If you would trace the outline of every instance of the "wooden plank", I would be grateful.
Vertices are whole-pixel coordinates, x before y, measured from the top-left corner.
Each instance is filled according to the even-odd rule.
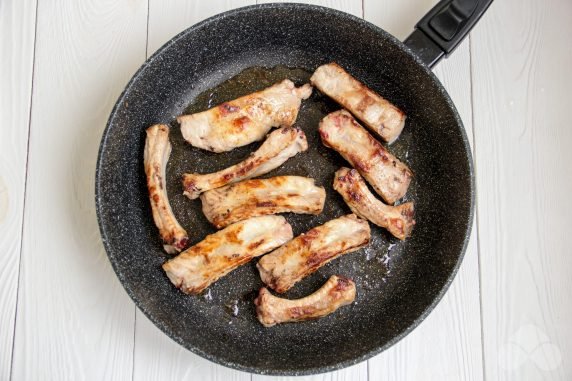
[[[0,130],[0,307],[0,364],[0,379],[5,380],[9,379],[11,365],[21,244],[22,218],[24,203],[30,104],[31,96],[36,16],[36,1],[8,1],[0,4],[0,42],[0,50],[3,54],[3,58],[0,62],[0,117],[4,125]]]
[[[439,0],[403,0],[399,1],[387,0],[364,0],[364,11],[366,20],[367,20],[380,27],[402,41],[413,31],[415,25]]]
[[[443,299],[425,321],[403,340],[382,354],[370,360],[370,379],[413,380],[437,380],[450,379],[477,380],[483,378],[479,294],[479,271],[477,241],[477,231],[474,227],[464,260],[457,276]],[[460,114],[472,145],[472,119],[469,41],[466,40],[450,58],[439,63],[435,72],[451,96]],[[417,1],[366,0],[364,6],[365,18],[403,40],[410,34],[415,24],[438,0]]]
[[[244,6],[256,4],[256,0],[220,0],[198,1],[176,0],[163,1],[159,0],[149,0],[149,35],[148,54],[149,56],[174,36],[193,25],[207,18],[228,10]]]
[[[135,332],[134,367],[134,380],[155,380],[159,379],[186,380],[218,380],[247,381],[251,379],[250,374],[229,369],[206,360],[190,352],[173,341],[151,323],[141,312],[137,310]],[[171,0],[166,2],[161,0],[149,0],[149,33],[148,54],[150,55],[175,35],[196,23],[215,14],[234,8],[254,4],[256,0],[206,1]]]
[[[267,376],[253,375],[252,378],[253,381],[326,381],[364,381],[368,380],[368,371],[367,362],[362,362],[362,363],[337,371],[312,376],[292,377],[285,377]],[[369,378],[369,380],[375,380],[377,379]]]
[[[482,277],[483,327],[486,378],[492,380],[572,380],[572,364],[569,360],[572,353],[572,258],[570,254],[572,236],[567,225],[572,214],[572,178],[571,173],[572,151],[569,146],[572,139],[570,103],[572,48],[568,37],[572,34],[572,1],[554,0],[545,2],[509,0],[494,3],[472,36],[474,113],[479,203],[478,212]]]
[[[101,244],[94,208],[94,173],[100,137],[112,107],[129,78],[144,59],[145,52],[147,1],[118,0],[84,1],[42,1],[38,3],[37,36],[31,121],[30,145],[22,253],[13,366],[13,380],[62,379],[126,380],[131,378],[132,366],[134,307],[113,272]]]
[[[291,381],[367,381],[367,364],[363,363],[340,371],[315,376],[297,377],[277,377],[253,375],[229,369],[211,362],[193,354],[184,348],[175,343],[167,337],[142,314],[138,313],[137,319],[135,365],[135,380],[155,380],[159,379],[172,380],[202,380],[233,381],[252,380],[268,381],[272,380]]]
[[[296,3],[303,3],[322,6],[332,8],[346,12],[354,15],[358,17],[363,17],[363,13],[362,0],[258,0],[257,2],[258,4],[269,3],[277,3],[281,2]]]
[[[135,345],[134,362],[134,380],[187,380],[192,381],[196,380],[207,381],[249,381],[251,378],[250,374],[233,370],[211,362],[196,355],[174,342],[148,320],[146,316],[137,310]]]
[[[306,381],[356,381],[368,379],[368,371],[367,362],[363,362],[354,366],[337,371],[314,376],[298,377],[274,377],[253,375],[253,381],[271,381],[269,380],[295,381],[299,380]],[[358,17],[363,17],[362,0],[312,0],[310,1],[275,1],[278,2],[297,2],[323,6],[340,10],[354,15]],[[259,0],[258,3],[275,2],[270,0]]]

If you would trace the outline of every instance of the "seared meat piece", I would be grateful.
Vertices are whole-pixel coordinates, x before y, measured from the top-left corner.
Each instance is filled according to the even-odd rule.
[[[333,275],[328,280],[321,288],[309,296],[295,300],[289,300],[273,296],[267,288],[260,288],[259,295],[254,301],[256,308],[258,320],[266,327],[270,327],[280,323],[295,322],[323,317],[335,311],[342,306],[350,304],[355,300],[356,292],[355,284],[351,279],[337,275]]]
[[[320,124],[319,131],[323,143],[337,151],[370,183],[375,190],[387,203],[392,204],[404,196],[411,181],[412,173],[408,167],[389,152],[376,140],[345,110],[341,110],[332,113],[323,118]]]
[[[203,192],[221,187],[225,185],[265,174],[283,164],[286,160],[300,152],[305,151],[308,147],[306,137],[303,131],[298,128],[292,127],[284,127],[269,134],[265,142],[253,153],[245,160],[237,164],[220,171],[209,174],[185,174],[183,178],[184,194],[191,199],[195,199]]]
[[[244,219],[257,216],[289,212],[304,214],[319,214],[323,210],[325,199],[325,189],[314,185],[314,179],[296,176],[278,176],[273,178],[247,180],[205,192],[200,196],[204,213],[207,218],[215,227],[220,228]]]
[[[150,127],[146,130],[146,141],[144,151],[144,167],[147,180],[147,184],[154,222],[158,228],[164,244],[164,248],[167,253],[172,254],[179,252],[187,245],[188,237],[187,232],[180,226],[173,213],[168,199],[165,181],[165,173],[166,166],[171,150],[171,145],[169,141],[169,126],[157,124]]]
[[[323,225],[316,227],[301,235],[269,254],[261,258],[257,265],[263,282],[278,293],[282,293],[288,290],[297,282],[327,263],[343,254],[355,251],[369,243],[370,237],[370,228],[368,222],[359,218],[354,213],[327,222]]]
[[[406,116],[402,111],[353,77],[336,63],[331,63],[318,67],[311,78],[311,83],[324,93],[339,103],[353,114],[369,128],[380,136],[386,141],[391,143],[397,139],[401,132],[405,124]]]
[[[410,234],[415,224],[414,215],[414,206],[413,202],[409,202],[396,206],[389,206],[376,199],[374,195],[370,192],[364,180],[355,169],[341,168],[335,174],[333,186],[336,191],[340,193],[351,210],[357,215],[381,227],[385,228],[396,237],[403,240]]]
[[[291,227],[283,216],[262,216],[239,222],[208,236],[201,242],[191,247],[176,257],[163,264],[163,268],[173,284],[187,294],[198,294],[214,282],[239,266],[248,262],[253,258],[261,255],[279,246],[292,239],[293,235]]]
[[[293,82],[287,79],[279,83],[265,89],[222,104],[203,112],[177,117],[184,139],[196,147],[215,152],[224,152],[262,139],[272,127],[289,127],[295,123],[302,99],[306,99],[311,95],[312,87],[308,84],[296,89]]]

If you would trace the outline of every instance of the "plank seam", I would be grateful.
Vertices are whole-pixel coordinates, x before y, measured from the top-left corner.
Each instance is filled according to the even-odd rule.
[[[149,28],[150,10],[150,0],[148,0],[147,3],[147,10],[146,29],[146,38],[145,55],[145,59],[148,59],[148,50],[149,32]]]
[[[20,283],[22,268],[22,258],[25,215],[29,163],[31,127],[32,121],[32,114],[34,87],[34,82],[36,62],[37,37],[38,21],[38,14],[39,0],[37,0],[35,5],[34,36],[32,60],[31,86],[28,119],[28,129],[26,149],[25,171],[24,178],[24,191],[23,195],[21,229],[20,244],[18,262],[18,271],[16,287],[16,303],[14,312],[12,344],[10,359],[10,380],[13,380],[16,334],[17,321]]]
[[[134,381],[135,371],[135,361],[136,341],[136,325],[137,321],[136,320],[137,314],[137,310],[136,306],[133,306],[134,310],[134,314],[133,333],[133,340],[132,359],[132,375],[131,380]]]
[[[137,322],[137,308],[134,304],[133,309],[133,314],[134,318],[133,323],[133,337],[132,360],[132,365],[131,380],[134,381],[135,377],[135,366],[136,344],[136,337],[137,332],[136,328]],[[145,56],[145,60],[147,60],[149,55],[148,53],[149,31],[150,9],[150,0],[147,0],[147,8],[146,29],[146,33]]]
[[[483,380],[486,381],[485,351],[484,336],[484,324],[483,303],[482,280],[481,248],[480,241],[480,233],[478,192],[477,191],[475,209],[477,244],[477,257],[479,277],[479,304],[481,335],[481,359],[483,371]],[[473,141],[473,161],[475,181],[475,186],[476,188],[477,170],[477,163],[476,132],[475,134],[476,127],[475,123],[474,100],[473,71],[473,52],[472,35],[470,34],[468,38],[469,40],[469,58],[470,66],[471,110],[471,117]]]

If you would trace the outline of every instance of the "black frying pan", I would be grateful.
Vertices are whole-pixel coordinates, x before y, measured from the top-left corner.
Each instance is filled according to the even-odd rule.
[[[420,24],[404,44],[372,24],[336,10],[307,5],[275,4],[247,7],[220,14],[190,28],[172,39],[141,67],[118,100],[102,138],[96,176],[96,206],[104,244],[116,274],[137,306],[164,332],[186,348],[210,360],[236,369],[265,374],[308,374],[334,370],[360,362],[388,348],[416,327],[440,300],[458,269],[469,237],[474,205],[474,181],[471,154],[463,125],[449,96],[429,68],[453,49],[492,1],[448,1],[441,2]],[[251,92],[288,77],[301,85],[318,65],[334,61],[404,110],[408,117],[404,133],[389,149],[409,165],[416,175],[405,199],[415,201],[417,224],[410,239],[400,243],[379,227],[372,227],[372,242],[368,248],[339,258],[298,284],[286,295],[291,298],[305,296],[320,287],[331,274],[341,274],[355,279],[359,293],[355,303],[321,320],[264,328],[255,318],[253,300],[262,285],[253,261],[216,282],[204,296],[187,296],[175,289],[160,267],[167,259],[151,216],[143,167],[144,129],[155,123],[171,123],[173,150],[167,171],[168,191],[175,214],[195,244],[214,231],[201,213],[199,200],[190,201],[181,195],[180,175],[187,171],[211,172],[236,163],[258,147],[259,142],[224,154],[212,154],[184,144],[174,117],[182,113],[197,111]],[[297,123],[306,133],[311,148],[267,175],[290,174],[310,176],[327,189],[326,207],[320,216],[286,215],[296,235],[350,211],[331,187],[334,171],[346,164],[339,155],[321,144],[316,130],[320,118],[340,107],[316,91],[303,105]]]

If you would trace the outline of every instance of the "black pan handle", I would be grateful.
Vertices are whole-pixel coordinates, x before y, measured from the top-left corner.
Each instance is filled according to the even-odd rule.
[[[414,31],[404,42],[423,61],[431,68],[437,64],[442,58],[450,55],[459,44],[467,35],[491,4],[494,0],[442,0],[425,15],[417,24]]]

